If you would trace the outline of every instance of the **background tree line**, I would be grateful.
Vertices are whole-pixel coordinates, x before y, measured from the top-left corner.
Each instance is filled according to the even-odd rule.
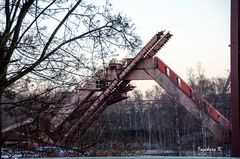
[[[160,86],[155,86],[144,93],[138,90],[133,91],[129,99],[120,102],[109,106],[100,117],[99,119],[95,121],[84,136],[77,135],[73,136],[68,146],[77,150],[80,154],[99,155],[118,155],[141,154],[147,153],[147,150],[157,150],[159,154],[164,155],[165,151],[173,149],[174,155],[184,154],[186,151],[193,150],[197,151],[197,147],[215,147],[222,146],[224,151],[222,155],[229,153],[229,143],[218,143],[213,139],[213,135],[202,126],[201,121],[197,120],[179,104],[177,99],[168,95]],[[188,73],[188,83],[211,103],[223,114],[230,119],[230,90],[227,77],[215,78],[210,79],[206,77],[200,65],[199,64],[196,70],[190,69]],[[49,106],[49,102],[53,105],[60,105],[68,101],[70,96],[73,92],[59,92],[55,97],[49,94],[45,97],[41,96],[32,100],[26,100],[24,106],[14,107],[6,112],[6,119],[8,118],[10,122],[20,121],[27,117],[31,116],[35,117],[42,113],[46,116],[54,112],[54,107],[52,112],[44,112],[45,108]],[[16,134],[8,137],[16,141],[13,147],[18,148],[23,147],[22,142],[27,136],[34,140],[34,131],[45,130],[47,126],[40,120],[36,120],[35,125],[28,127],[24,127]],[[42,145],[49,145],[47,143],[42,142]],[[45,105],[42,101],[46,101]]]
[[[136,152],[144,153],[138,150],[174,150],[176,155],[179,155],[185,151],[193,150],[197,151],[197,147],[222,147],[224,152],[221,155],[225,155],[230,152],[229,144],[230,140],[229,140],[224,143],[219,143],[215,141],[212,134],[202,126],[201,121],[196,119],[182,106],[178,102],[174,97],[170,97],[160,86],[156,86],[145,93],[137,90],[133,92],[133,96],[125,101],[120,102],[108,107],[97,122],[104,121],[105,125],[103,133],[104,140],[100,144],[102,147],[107,146],[109,150],[113,149],[118,150],[122,153],[131,153]],[[196,70],[190,69],[188,73],[190,78],[188,80],[192,88],[196,90],[227,118],[230,119],[230,90],[228,81],[228,77],[215,78],[209,79],[204,75],[204,71],[199,64]],[[163,155],[162,151],[158,153]],[[229,133],[228,140],[230,135]]]
[[[115,104],[108,106],[99,119],[95,121],[84,136],[76,135],[72,137],[69,147],[75,147],[80,154],[88,153],[92,155],[124,155],[144,153],[148,150],[159,150],[159,154],[163,155],[165,150],[174,150],[176,156],[190,150],[197,150],[198,147],[215,147],[219,146],[223,147],[224,153],[227,154],[229,150],[229,143],[217,143],[213,138],[212,134],[202,127],[201,122],[197,120],[179,104],[177,100],[170,96],[159,86],[155,86],[144,93],[138,90],[134,90],[131,94],[130,98]],[[204,76],[204,71],[199,64],[196,70],[190,69],[188,73],[188,83],[211,103],[228,118],[230,117],[230,90],[227,77],[215,78],[210,79]],[[59,92],[58,96],[51,96],[49,93],[45,98],[41,96],[32,100],[26,100],[24,106],[14,107],[5,112],[6,118],[11,122],[20,121],[29,116],[38,116],[42,113],[51,115],[52,112],[44,112],[44,107],[49,107],[49,102],[56,105],[68,101],[69,96],[72,92],[67,93]],[[16,141],[13,147],[18,148],[22,148],[22,142],[27,137],[31,137],[34,141],[34,131],[38,131],[46,128],[42,121],[38,121],[30,127],[24,127],[16,134],[8,137]],[[61,103],[56,103],[56,97]],[[65,96],[59,95],[63,93]],[[46,101],[45,105],[42,101]],[[15,95],[12,99],[15,99]]]

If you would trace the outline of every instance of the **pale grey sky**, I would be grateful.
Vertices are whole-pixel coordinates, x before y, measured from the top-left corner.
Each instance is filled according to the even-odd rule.
[[[158,56],[176,72],[181,77],[186,80],[187,73],[187,69],[192,68],[196,68],[197,63],[201,63],[207,77],[218,77],[227,76],[230,65],[230,50],[229,46],[230,42],[230,0],[108,0],[112,4],[114,9],[119,11],[131,18],[135,24],[137,33],[141,36],[145,45],[156,32],[163,30],[169,30],[173,35],[172,39],[170,40],[158,54]]]

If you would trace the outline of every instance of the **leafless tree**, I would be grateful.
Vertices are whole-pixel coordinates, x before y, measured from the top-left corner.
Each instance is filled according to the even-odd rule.
[[[101,6],[94,5],[94,2],[90,2],[82,0],[71,0],[67,1],[59,0],[6,0],[0,2],[0,13],[1,17],[0,24],[0,81],[1,113],[6,99],[2,96],[9,91],[19,94],[24,95],[24,100],[38,96],[57,90],[73,90],[84,82],[96,69],[100,63],[105,63],[106,59],[113,54],[116,49],[127,49],[131,51],[137,48],[141,42],[138,37],[134,32],[134,26],[128,18],[120,14],[113,11],[111,4],[107,1]],[[23,99],[19,98],[17,102],[22,102]]]

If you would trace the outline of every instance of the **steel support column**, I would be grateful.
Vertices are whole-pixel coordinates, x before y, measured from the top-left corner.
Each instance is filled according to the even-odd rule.
[[[239,94],[239,73],[238,75],[239,67],[239,17],[239,0],[231,0],[231,102],[232,130],[232,138],[231,142],[232,152],[232,156],[240,156],[240,115]]]

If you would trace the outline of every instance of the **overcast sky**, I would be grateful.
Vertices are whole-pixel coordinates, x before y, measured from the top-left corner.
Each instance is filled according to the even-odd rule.
[[[171,39],[157,55],[179,75],[185,80],[187,77],[187,69],[192,68],[196,68],[197,63],[201,63],[207,77],[220,77],[227,76],[230,68],[230,50],[229,46],[230,42],[230,0],[108,0],[112,4],[114,9],[119,11],[130,18],[135,24],[136,28],[136,32],[143,40],[144,44],[146,44],[156,32],[163,30],[169,30],[173,35]]]

